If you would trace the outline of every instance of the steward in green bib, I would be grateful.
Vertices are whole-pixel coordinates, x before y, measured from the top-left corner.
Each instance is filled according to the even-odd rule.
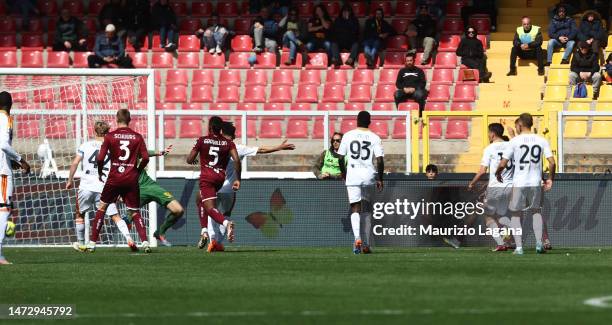
[[[337,151],[340,145],[342,138],[342,133],[337,133],[337,132],[332,135],[331,142],[329,149],[323,151],[317,160],[313,168],[313,172],[318,179],[341,179],[342,177],[341,173],[339,155],[338,157]]]
[[[522,26],[517,27],[513,42],[510,58],[510,69],[506,76],[513,76],[517,75],[516,63],[517,57],[524,59],[537,59],[538,73],[540,76],[544,75],[544,54],[541,47],[543,42],[542,34],[539,26],[532,25],[529,17],[523,17],[522,22]]]

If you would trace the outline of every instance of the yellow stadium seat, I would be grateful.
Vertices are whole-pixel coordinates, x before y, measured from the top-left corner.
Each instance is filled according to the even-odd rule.
[[[590,137],[595,138],[612,138],[612,118],[606,117],[604,118],[600,117],[592,122],[592,127]]]
[[[560,102],[545,102],[542,107],[543,110],[546,111],[562,111],[564,108],[564,103]]]
[[[598,100],[599,101],[612,102],[612,85],[602,85],[600,89],[600,94]]]
[[[560,65],[560,63],[562,59],[564,52],[559,52],[560,49],[556,49],[554,53],[553,54],[552,60],[552,64],[556,65]],[[563,47],[561,50],[564,51]]]
[[[608,45],[606,49],[607,53],[608,52],[612,51],[612,34],[608,36],[608,43],[607,43]]]
[[[564,137],[569,138],[583,138],[586,136],[587,128],[587,121],[583,119],[579,120],[571,119],[573,120],[566,119],[565,123],[564,134],[563,132]]]
[[[587,96],[584,98],[574,98],[573,96],[575,89],[576,86],[572,86],[569,94],[570,102],[591,102],[592,100],[593,93],[593,89],[592,85],[587,85]]]
[[[590,111],[590,102],[571,102],[568,107],[568,111]]]
[[[544,97],[544,101],[565,101],[567,97],[567,86],[547,86],[545,90]]]
[[[547,85],[568,85],[569,81],[569,76],[570,70],[568,69],[548,69]]]
[[[612,111],[612,102],[598,102],[596,105],[596,111]]]

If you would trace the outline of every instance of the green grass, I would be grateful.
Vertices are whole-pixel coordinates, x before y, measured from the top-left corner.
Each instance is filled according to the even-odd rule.
[[[273,324],[281,323],[296,324],[416,323],[423,324],[612,324],[612,308],[600,308],[584,305],[584,299],[612,295],[612,249],[556,249],[545,255],[536,255],[530,250],[523,256],[513,256],[509,253],[493,253],[483,248],[454,250],[443,248],[379,249],[372,255],[354,256],[349,249],[258,249],[234,248],[224,253],[209,254],[191,247],[176,247],[168,249],[158,248],[151,254],[132,254],[123,249],[100,249],[92,254],[80,254],[69,249],[41,249],[7,248],[4,255],[16,264],[0,268],[0,304],[76,304],[78,318],[70,321],[59,320],[43,323],[98,324],[220,324],[224,323]],[[13,321],[21,325],[35,322],[30,320]],[[12,322],[0,320],[3,325]]]

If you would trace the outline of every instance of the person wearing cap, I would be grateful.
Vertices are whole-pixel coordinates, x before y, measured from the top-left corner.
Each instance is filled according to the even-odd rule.
[[[602,79],[600,72],[600,68],[598,60],[598,55],[592,51],[591,45],[583,41],[579,43],[579,50],[574,55],[571,62],[569,78],[570,85],[575,85],[579,82],[592,82],[593,88],[593,100],[597,100]]]
[[[548,28],[548,31],[550,39],[548,43],[547,54],[547,64],[551,65],[553,53],[556,48],[564,47],[565,51],[562,58],[561,64],[569,64],[569,57],[573,50],[578,30],[575,22],[573,18],[567,16],[567,11],[565,7],[561,6],[557,10],[557,14],[551,21]]]
[[[125,55],[124,45],[121,39],[115,33],[116,30],[114,24],[108,24],[105,28],[105,34],[99,34],[96,38],[94,49],[94,54],[88,56],[88,64],[90,68],[99,68],[104,65],[115,64],[122,68],[134,68],[130,57]]]

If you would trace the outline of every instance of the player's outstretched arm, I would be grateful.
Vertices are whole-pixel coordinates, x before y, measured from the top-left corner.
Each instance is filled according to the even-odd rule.
[[[149,157],[156,157],[163,156],[167,155],[172,151],[173,145],[169,145],[168,147],[161,151],[149,150],[148,151]]]
[[[78,155],[76,155],[72,162],[70,166],[68,178],[66,185],[66,189],[71,189],[73,186],[74,176],[78,167],[78,166],[82,160],[82,156]]]
[[[236,178],[234,182],[232,187],[234,191],[238,191],[240,189],[241,179],[241,161],[239,157],[238,153],[235,147],[230,150],[230,155],[234,163],[234,167]]]
[[[287,140],[284,140],[280,145],[273,147],[267,148],[269,147],[259,147],[257,151],[258,154],[265,154],[286,150],[295,150],[296,146],[293,144],[287,143]]]
[[[505,169],[507,165],[509,160],[505,158],[503,158],[500,162],[497,169],[495,173],[497,180],[501,183],[503,183],[502,173],[504,169]]]
[[[139,154],[141,159],[140,162],[138,166],[138,171],[141,172],[145,169],[148,164],[150,160],[146,145],[143,138],[141,136],[141,142],[139,148]]]
[[[381,191],[384,187],[383,179],[384,171],[384,158],[385,157],[381,156],[376,158],[377,166],[377,180],[376,185],[378,190]]]
[[[487,171],[487,167],[483,166],[480,166],[480,168],[470,183],[469,182],[468,189],[471,190],[472,190],[474,186]]]

